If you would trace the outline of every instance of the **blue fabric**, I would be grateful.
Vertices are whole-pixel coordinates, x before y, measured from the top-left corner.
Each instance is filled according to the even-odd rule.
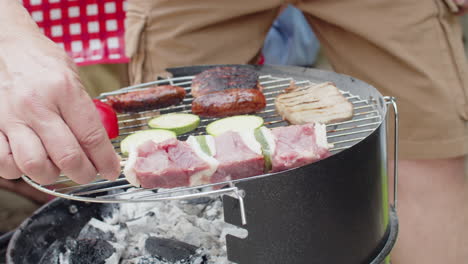
[[[266,64],[294,65],[299,66],[309,66],[315,63],[320,46],[319,42],[301,11],[294,7],[289,5],[274,22],[268,33],[262,50]]]

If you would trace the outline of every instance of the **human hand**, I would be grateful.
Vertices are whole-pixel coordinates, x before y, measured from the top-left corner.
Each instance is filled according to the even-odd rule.
[[[464,14],[468,13],[468,0],[455,0],[460,9],[458,13],[459,14],[461,15]]]
[[[71,61],[63,50],[40,33],[34,31],[0,42],[0,178],[15,179],[25,174],[41,184],[49,184],[55,181],[61,171],[76,182],[81,184],[93,180],[98,172],[106,179],[115,179],[120,173],[119,160],[100,121],[99,115],[92,101],[83,88]]]
[[[458,6],[458,12],[455,14],[459,15],[462,15],[468,13],[468,0],[454,0],[456,5]]]

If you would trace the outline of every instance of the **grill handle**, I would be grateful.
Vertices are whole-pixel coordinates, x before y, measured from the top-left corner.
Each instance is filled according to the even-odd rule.
[[[239,189],[236,187],[232,186],[234,189],[235,187],[234,192],[235,196],[239,201],[240,213],[241,217],[241,221],[242,225],[246,225],[247,223],[245,211],[245,208],[243,198],[245,197],[245,193],[244,191]]]
[[[399,122],[398,117],[399,117],[398,113],[397,102],[396,104],[397,99],[395,97],[385,96],[384,98],[385,102],[387,105],[391,105],[394,111],[394,143],[393,141],[394,147],[394,153],[393,157],[394,163],[393,161],[394,168],[393,175],[394,179],[393,194],[393,206],[396,211],[397,207],[397,195],[398,187],[397,189],[398,183],[398,130],[399,132],[398,125]]]

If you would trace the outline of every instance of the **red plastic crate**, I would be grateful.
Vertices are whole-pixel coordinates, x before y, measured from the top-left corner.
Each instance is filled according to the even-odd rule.
[[[121,0],[22,0],[23,4],[46,36],[64,48],[78,65],[87,65],[101,63],[119,63],[128,62],[128,58],[125,55],[124,30],[124,25],[126,2]]]

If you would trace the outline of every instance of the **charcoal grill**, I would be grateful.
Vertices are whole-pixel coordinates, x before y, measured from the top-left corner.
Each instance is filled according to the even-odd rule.
[[[132,187],[123,176],[113,182],[98,178],[90,184],[75,185],[53,189],[57,184],[69,185],[73,182],[65,175],[61,175],[55,184],[41,185],[23,175],[24,180],[36,188],[49,194],[73,200],[103,203],[148,202],[175,199],[187,199],[203,196],[224,195],[224,210],[226,222],[241,226],[250,233],[245,239],[227,236],[228,259],[241,263],[382,263],[395,241],[397,226],[396,208],[397,202],[397,159],[398,117],[395,99],[383,96],[373,87],[351,77],[330,72],[292,67],[266,66],[245,66],[255,68],[260,74],[260,82],[267,100],[267,107],[257,115],[263,117],[268,128],[287,125],[274,110],[274,98],[293,82],[298,86],[329,81],[333,81],[354,106],[354,114],[351,120],[327,125],[327,139],[333,146],[331,150],[332,156],[324,160],[295,169],[226,182],[193,187],[184,187],[167,190],[159,190],[148,194],[147,189],[135,188],[124,193],[119,191]],[[192,99],[190,85],[194,75],[213,66],[194,66],[168,69],[174,77],[134,86],[103,94],[98,98],[105,100],[105,96],[146,89],[155,85],[177,85],[185,88],[188,93],[182,104],[161,109],[133,114],[119,114],[120,137],[112,141],[116,151],[120,153],[119,144],[124,137],[136,131],[147,128],[147,120],[160,114],[175,112],[190,112]],[[388,104],[394,108],[395,120],[395,158],[393,207],[388,208],[386,162],[386,117]],[[179,138],[184,139],[189,135],[204,134],[206,125],[216,119],[203,117],[198,129]],[[206,188],[227,185],[227,188],[217,189]]]

